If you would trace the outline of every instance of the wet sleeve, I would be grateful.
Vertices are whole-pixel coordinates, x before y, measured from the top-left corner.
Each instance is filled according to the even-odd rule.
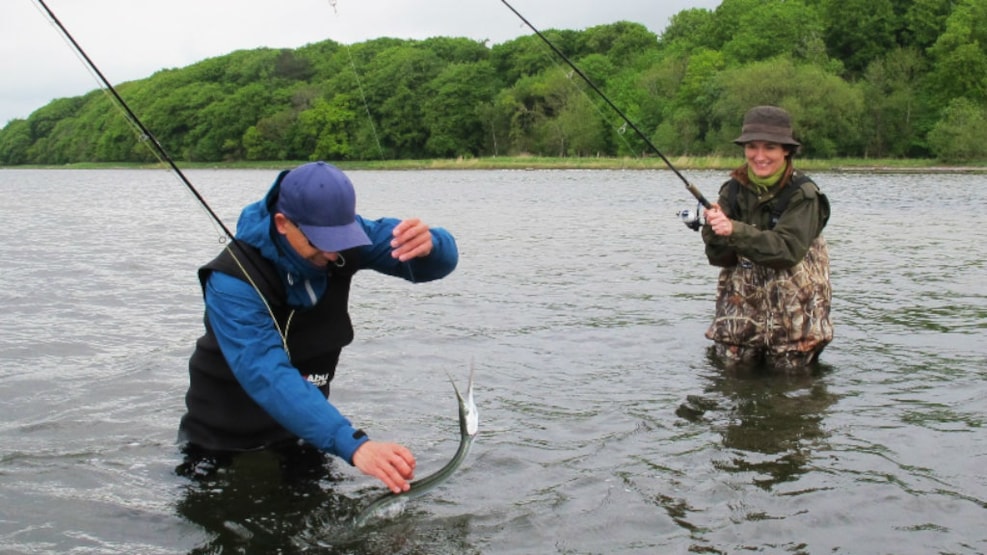
[[[298,370],[291,365],[272,317],[256,292],[247,282],[214,271],[206,284],[205,299],[207,316],[222,351],[236,378],[249,396],[275,420],[292,433],[320,449],[338,456],[352,464],[353,452],[369,438],[354,427],[325,397],[321,390],[304,378]]]
[[[727,237],[722,237],[715,235],[710,226],[704,225],[701,231],[705,245],[705,254],[710,265],[721,267],[728,267],[736,265],[738,260],[735,248],[730,245]]]
[[[458,248],[453,235],[443,228],[437,227],[430,227],[434,250],[427,256],[413,259],[406,262],[402,262],[392,257],[390,243],[393,237],[393,230],[401,221],[394,218],[383,218],[375,220],[366,220],[358,216],[358,218],[373,243],[361,250],[361,266],[389,275],[400,277],[414,283],[425,282],[440,279],[450,274],[458,265]]]

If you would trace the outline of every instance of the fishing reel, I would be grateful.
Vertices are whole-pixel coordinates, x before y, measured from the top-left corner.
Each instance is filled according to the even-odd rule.
[[[704,216],[702,203],[698,203],[696,208],[694,211],[689,209],[681,210],[676,213],[677,216],[686,226],[694,231],[698,231],[704,223]]]

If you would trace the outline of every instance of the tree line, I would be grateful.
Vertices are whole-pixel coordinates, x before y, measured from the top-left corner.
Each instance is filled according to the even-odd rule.
[[[637,23],[621,22],[580,30],[542,31],[666,155],[737,155],[731,140],[738,134],[743,113],[753,105],[775,104],[792,113],[805,157],[936,158],[949,162],[987,159],[987,3],[983,0],[725,0],[714,10],[696,8],[678,12],[659,36]],[[115,88],[173,159],[192,162],[413,159],[530,155],[558,157],[649,155],[647,145],[624,125],[624,121],[535,34],[494,45],[466,38],[438,37],[422,40],[382,38],[346,46],[330,39],[295,49],[258,49],[238,51],[181,68],[163,70]],[[138,139],[134,127],[105,91],[95,90],[83,96],[58,99],[0,130],[0,165],[154,161],[154,153]]]

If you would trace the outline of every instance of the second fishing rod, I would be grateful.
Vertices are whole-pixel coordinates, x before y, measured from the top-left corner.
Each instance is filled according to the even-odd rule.
[[[624,112],[612,102],[610,98],[564,53],[552,43],[549,39],[506,0],[500,1],[509,9],[528,27],[586,83],[638,136],[655,154],[659,156],[668,167],[685,185],[687,189],[696,199],[702,208],[709,209],[713,206],[695,186],[688,181],[682,173],[678,171],[668,159]],[[691,212],[683,211],[679,213],[680,218],[692,229],[699,230],[699,215],[697,210],[694,219]]]

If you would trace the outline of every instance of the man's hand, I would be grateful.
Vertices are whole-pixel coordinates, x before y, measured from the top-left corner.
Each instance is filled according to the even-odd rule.
[[[404,262],[413,258],[426,256],[431,253],[433,246],[431,233],[428,225],[415,218],[402,220],[393,230],[393,238],[391,242],[392,256]]]
[[[403,446],[393,443],[377,442],[372,440],[361,445],[353,455],[353,465],[365,474],[379,479],[394,493],[399,493],[410,489],[409,481],[414,477],[415,459],[411,452]]]

